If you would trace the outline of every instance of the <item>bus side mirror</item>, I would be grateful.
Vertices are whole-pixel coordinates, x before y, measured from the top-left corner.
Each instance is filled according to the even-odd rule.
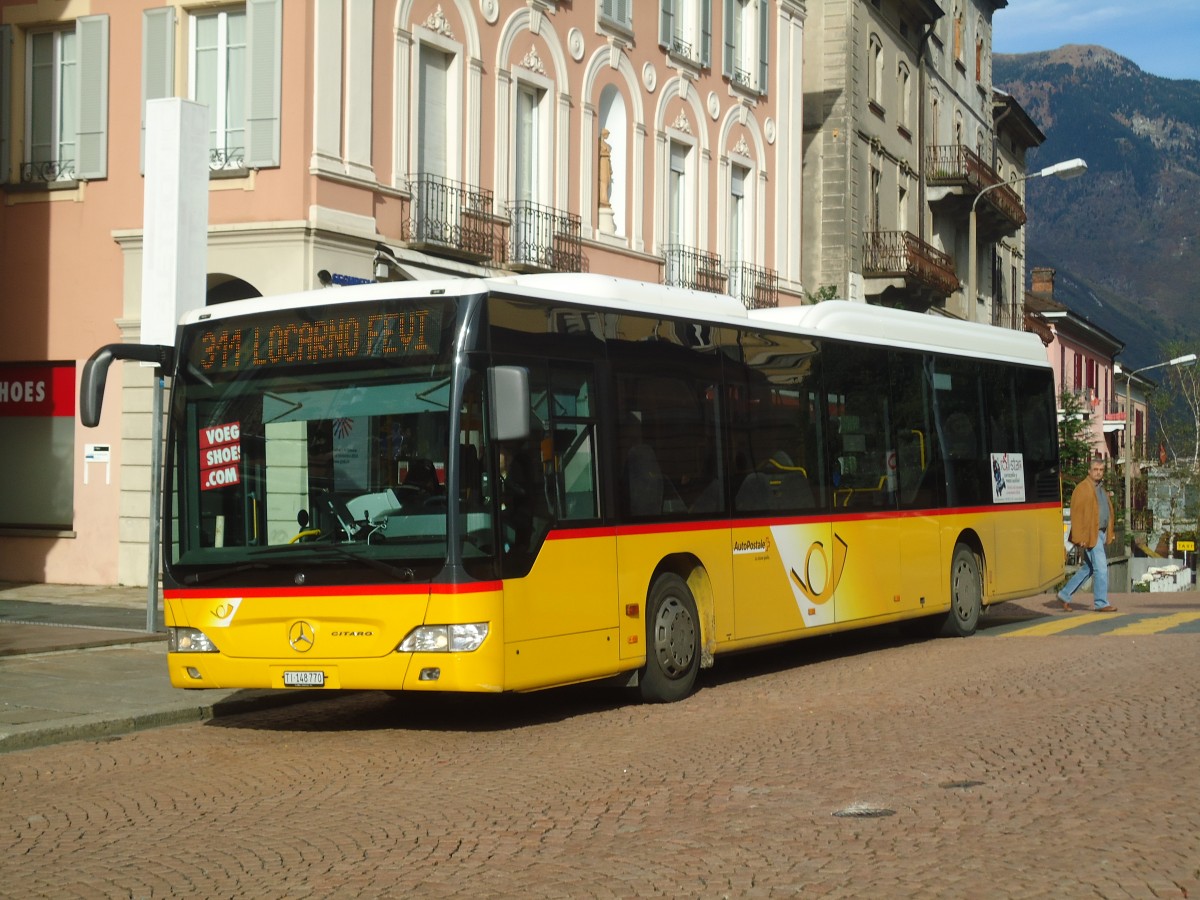
[[[487,386],[490,408],[490,436],[494,441],[522,440],[530,435],[530,406],[528,370],[522,367],[510,366],[496,366],[487,370]]]
[[[81,422],[86,427],[96,427],[99,423],[108,369],[114,360],[130,359],[151,363],[169,372],[173,368],[174,352],[172,347],[153,345],[123,344],[110,344],[101,347],[85,362],[81,376],[79,405]]]

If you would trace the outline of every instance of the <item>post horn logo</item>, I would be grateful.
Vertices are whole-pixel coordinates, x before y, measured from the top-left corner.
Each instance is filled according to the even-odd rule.
[[[306,652],[312,649],[315,641],[315,634],[311,625],[305,621],[296,621],[291,627],[289,633],[289,644],[296,652]]]
[[[831,598],[842,576],[848,554],[848,545],[836,532],[833,537],[832,558],[832,567],[826,558],[823,542],[816,541],[811,544],[805,557],[803,577],[792,567],[789,575],[812,604],[821,605]],[[827,575],[825,583],[819,592],[812,590],[812,565],[814,554],[819,554],[823,568]]]

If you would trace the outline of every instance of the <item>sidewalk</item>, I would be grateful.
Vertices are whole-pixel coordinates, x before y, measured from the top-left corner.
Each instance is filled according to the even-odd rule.
[[[314,691],[213,690],[185,691],[171,687],[166,671],[166,634],[146,632],[147,588],[0,583],[0,753],[72,740],[92,739],[160,726],[204,719],[313,698]]]
[[[72,740],[92,739],[166,725],[206,719],[317,698],[323,691],[212,690],[186,691],[172,687],[167,676],[165,633],[146,633],[146,588],[136,588],[0,583],[0,753]],[[1120,613],[1158,613],[1200,608],[1200,597],[1196,592],[1113,594],[1109,597]],[[1076,615],[1064,612],[1052,593],[993,607],[984,623]],[[1080,591],[1073,605],[1081,612],[1091,608],[1091,595]]]

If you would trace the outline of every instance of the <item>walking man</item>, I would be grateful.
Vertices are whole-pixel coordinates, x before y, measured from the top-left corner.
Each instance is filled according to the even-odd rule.
[[[1105,461],[1098,457],[1092,460],[1087,476],[1074,488],[1071,499],[1071,525],[1069,541],[1081,551],[1082,565],[1057,595],[1065,611],[1072,611],[1071,597],[1090,576],[1093,580],[1094,610],[1104,612],[1117,612],[1116,608],[1108,602],[1108,571],[1105,546],[1110,539],[1114,514],[1111,501],[1103,485]]]

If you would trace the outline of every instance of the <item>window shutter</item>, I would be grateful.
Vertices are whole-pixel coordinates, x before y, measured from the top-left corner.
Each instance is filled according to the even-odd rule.
[[[146,104],[148,100],[173,97],[174,90],[175,7],[169,6],[143,10],[142,56],[140,170],[144,175],[145,167],[145,148]]]
[[[107,176],[108,75],[109,61],[109,19],[107,15],[81,17],[75,21],[78,40],[78,98],[76,178],[80,180],[102,179]]]
[[[702,36],[701,41],[700,55],[701,67],[708,68],[711,64],[711,42],[712,25],[711,0],[702,0],[701,21]]]
[[[759,94],[764,95],[769,92],[768,84],[769,64],[769,33],[768,0],[759,0],[758,16],[759,30],[759,58],[757,88]]]
[[[615,18],[620,24],[632,28],[632,19],[631,0],[615,0],[614,9]]]
[[[247,0],[246,9],[247,58],[246,75],[246,150],[245,165],[249,168],[270,168],[280,166],[281,49],[282,25],[282,0]]]
[[[660,0],[660,22],[659,45],[669,50],[672,46],[674,31],[674,21],[673,0]]]
[[[11,124],[10,97],[12,55],[11,51],[12,41],[12,26],[2,25],[0,29],[0,184],[8,183],[10,172],[10,144],[9,137]]]
[[[724,7],[724,46],[722,74],[731,80],[734,76],[737,46],[734,40],[735,28],[735,19],[738,4],[732,0],[726,0]]]

